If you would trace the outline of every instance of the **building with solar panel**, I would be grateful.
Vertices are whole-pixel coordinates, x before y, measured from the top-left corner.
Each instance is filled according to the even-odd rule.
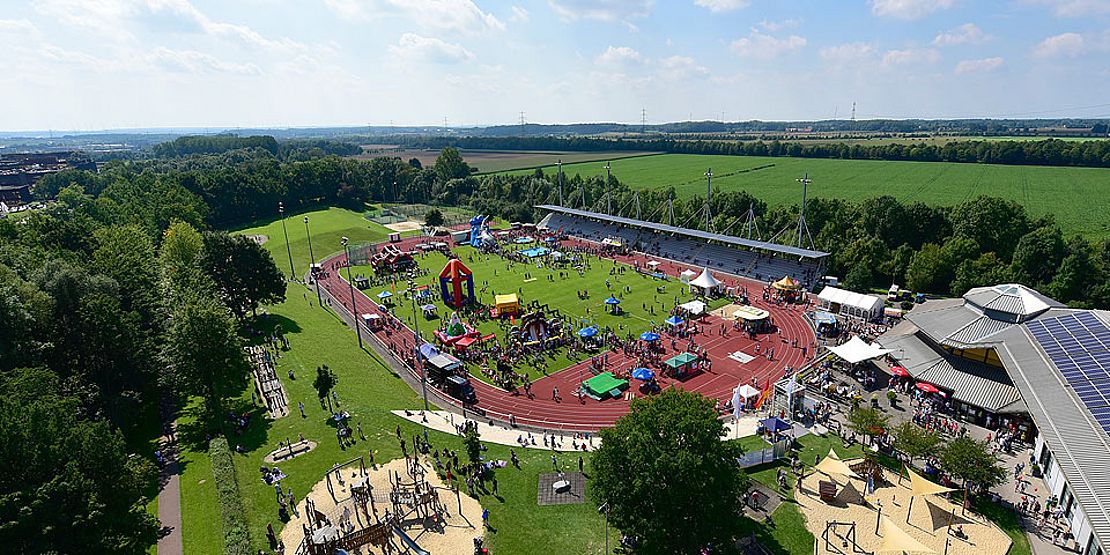
[[[1073,309],[1017,283],[972,289],[959,299],[932,300],[907,312],[905,321],[877,339],[915,380],[935,385],[964,420],[992,429],[1013,426],[1020,438],[1034,445],[1033,451],[1050,494],[1057,496],[1073,537],[1083,555],[1103,555],[1105,546],[1110,546],[1110,312]]]

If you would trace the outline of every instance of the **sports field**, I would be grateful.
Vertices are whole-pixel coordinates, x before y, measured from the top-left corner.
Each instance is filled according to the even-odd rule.
[[[713,168],[713,186],[725,190],[745,190],[773,206],[799,203],[802,191],[795,180],[808,173],[812,182],[808,192],[811,197],[839,198],[855,200],[888,194],[903,201],[921,201],[931,204],[950,205],[981,195],[997,196],[1020,202],[1033,217],[1052,213],[1066,234],[1080,233],[1095,238],[1110,238],[1110,169],[888,161],[845,160],[667,154],[611,162],[613,175],[629,186],[640,189],[674,186],[679,195],[705,195],[705,170]],[[564,172],[586,176],[605,176],[604,163],[563,164]]]
[[[635,336],[663,323],[676,299],[689,300],[683,284],[677,280],[659,281],[636,274],[630,266],[591,256],[583,256],[589,266],[580,274],[571,269],[563,270],[566,278],[559,278],[560,271],[517,263],[511,265],[501,256],[481,253],[467,246],[454,249],[475,277],[475,292],[480,304],[492,304],[494,295],[517,293],[523,305],[536,300],[550,309],[557,309],[574,331],[587,325],[612,328],[620,335],[631,334]],[[575,364],[580,360],[568,358],[566,348],[547,352],[543,364],[530,363],[517,368],[518,372],[526,371],[532,380]],[[429,270],[429,275],[418,281],[417,285],[428,285],[438,290],[438,274],[446,264],[447,256],[434,252],[417,257],[419,267]],[[439,318],[429,321],[420,316],[421,336],[434,343],[434,330],[442,326],[453,310],[437,300]],[[485,321],[475,327],[485,335],[493,333],[504,340],[511,322]],[[603,302],[612,295],[621,300],[622,314],[615,316]],[[400,304],[395,312],[412,326],[412,307]],[[372,275],[370,266],[353,267],[355,274]],[[376,287],[364,292],[372,298],[386,288]],[[710,302],[711,309],[726,303],[724,299]],[[578,291],[588,291],[588,298],[579,299]],[[624,268],[625,273],[609,273],[619,266]],[[402,283],[395,289],[398,293],[408,286]]]

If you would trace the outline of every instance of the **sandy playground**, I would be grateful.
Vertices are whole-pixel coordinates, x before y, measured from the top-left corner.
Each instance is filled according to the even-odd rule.
[[[418,231],[422,229],[422,223],[413,221],[406,221],[388,224],[383,226],[395,232],[401,232]]]
[[[950,555],[1006,554],[1012,544],[1008,536],[985,518],[970,511],[964,512],[960,505],[951,503],[939,495],[922,495],[913,499],[911,517],[907,524],[907,511],[910,507],[911,491],[910,480],[904,476],[899,484],[899,475],[884,469],[883,477],[875,486],[874,494],[866,496],[866,503],[860,492],[866,492],[866,481],[842,476],[831,476],[818,472],[812,472],[803,479],[802,490],[797,492],[795,498],[805,518],[807,529],[817,538],[818,548],[816,554],[849,555],[856,552],[850,542],[846,548],[842,542],[848,531],[848,526],[837,527],[836,532],[829,534],[830,548],[823,539],[828,522],[856,523],[855,538],[859,548],[868,553],[877,552],[885,539],[876,534],[877,513],[876,504],[881,504],[883,517],[938,555],[945,553],[945,538],[951,538],[946,552]],[[832,504],[824,502],[818,494],[820,481],[837,482],[837,495]],[[952,531],[961,525],[965,538],[948,534],[950,518]],[[843,461],[851,466],[860,459]],[[928,551],[914,551],[915,554],[924,554]]]
[[[427,526],[413,518],[402,520],[401,527],[421,548],[433,554],[449,554],[468,553],[473,550],[473,538],[483,534],[480,503],[463,492],[458,495],[446,487],[428,460],[421,456],[420,461],[426,471],[423,476],[438,492],[440,501],[446,509],[445,526]],[[360,466],[356,463],[341,468],[342,484],[331,473],[331,493],[326,478],[317,483],[306,497],[299,500],[296,513],[281,531],[280,537],[288,553],[295,553],[303,538],[303,526],[308,524],[306,509],[307,499],[311,499],[317,512],[326,516],[329,521],[337,524],[343,522],[345,511],[354,528],[368,527],[376,519],[372,512],[369,517],[355,506],[350,489],[353,484],[360,480]],[[383,516],[392,509],[390,498],[391,485],[390,476],[400,475],[402,481],[411,482],[405,459],[396,459],[376,468],[366,467],[366,475],[371,486],[377,516]],[[395,535],[392,543],[398,548],[392,553],[406,553],[405,544]],[[381,554],[379,550],[367,545],[358,549],[354,553]]]

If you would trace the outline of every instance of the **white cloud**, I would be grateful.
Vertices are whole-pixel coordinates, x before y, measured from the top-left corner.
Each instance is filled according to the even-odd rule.
[[[549,4],[553,11],[563,19],[572,21],[581,19],[605,21],[625,21],[631,18],[645,17],[651,12],[655,0],[549,0]]]
[[[247,75],[258,75],[262,73],[261,69],[250,63],[245,64],[226,62],[208,54],[191,50],[179,51],[166,48],[156,48],[147,59],[156,67],[170,71],[186,73],[227,73]]]
[[[529,11],[520,6],[514,5],[511,8],[511,14],[510,21],[523,23],[529,21],[530,17]]]
[[[874,56],[876,52],[875,48],[871,43],[857,42],[853,42],[822,48],[820,51],[821,58],[827,62],[835,66],[846,65],[868,59]]]
[[[990,72],[1002,66],[1004,62],[1003,57],[991,57],[982,59],[966,60],[961,61],[955,66],[955,74]]]
[[[796,35],[780,38],[753,30],[748,37],[743,37],[732,42],[730,48],[736,54],[742,57],[768,60],[798,50],[806,46],[807,40],[803,37]]]
[[[725,12],[732,11],[747,7],[750,3],[750,0],[694,0],[695,5],[708,9],[713,12]]]
[[[872,12],[878,16],[912,20],[920,18],[940,10],[951,8],[957,0],[871,0]]]
[[[940,52],[934,49],[905,49],[903,50],[891,50],[885,53],[883,60],[883,64],[889,66],[925,64],[933,64],[940,60]]]
[[[967,23],[958,27],[937,35],[933,42],[934,46],[947,46],[965,44],[981,44],[993,38],[984,32],[973,23]]]
[[[801,19],[787,19],[780,21],[770,21],[764,20],[759,23],[758,26],[770,32],[776,32],[784,29],[795,28],[801,24]]]
[[[604,52],[597,56],[595,62],[600,65],[615,66],[643,63],[645,58],[636,50],[627,46],[609,46]]]
[[[1024,0],[1028,3],[1050,7],[1057,17],[1077,17],[1089,15],[1103,14],[1110,13],[1110,0]]]
[[[1083,36],[1077,33],[1072,32],[1068,32],[1046,38],[1033,48],[1033,56],[1039,58],[1075,57],[1084,52],[1086,48],[1086,42]]]
[[[29,34],[37,32],[37,29],[33,23],[26,19],[10,20],[0,19],[0,34]]]
[[[389,45],[389,50],[400,62],[428,62],[446,64],[466,62],[475,59],[474,54],[461,45],[447,42],[435,37],[426,37],[411,33],[404,33],[400,38],[397,45]]]
[[[658,64],[659,67],[658,72],[660,77],[667,80],[684,80],[696,77],[703,77],[709,75],[709,69],[696,63],[692,57],[676,55],[661,59]]]
[[[288,52],[304,50],[307,46],[287,38],[273,39],[267,38],[248,26],[213,20],[197,8],[188,0],[37,0],[35,6],[42,13],[70,25],[87,28],[109,37],[124,41],[135,38],[129,28],[143,18],[152,16],[169,17],[174,21],[177,30],[184,32],[199,32],[215,37],[234,40],[251,47]]]
[[[325,0],[326,5],[341,16],[351,19],[373,20],[384,17],[399,15],[410,19],[425,29],[463,33],[478,33],[494,30],[505,30],[505,24],[490,13],[482,11],[472,0]]]

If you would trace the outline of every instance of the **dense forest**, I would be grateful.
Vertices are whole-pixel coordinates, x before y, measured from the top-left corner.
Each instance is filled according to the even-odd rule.
[[[145,553],[160,532],[156,519],[146,512],[146,503],[157,491],[158,472],[151,437],[157,437],[161,411],[179,406],[184,399],[199,398],[198,429],[180,432],[199,441],[223,428],[225,410],[249,408],[225,406],[225,398],[245,384],[247,364],[242,347],[245,316],[264,304],[282,300],[286,286],[268,252],[249,239],[212,230],[205,219],[213,210],[178,182],[153,174],[115,174],[103,182],[100,175],[75,173],[48,207],[17,218],[0,218],[0,439],[0,541],[10,553]]]
[[[770,141],[644,139],[612,139],[576,137],[413,137],[403,143],[414,148],[437,148],[450,147],[470,149],[598,151],[620,150],[649,151],[689,154],[876,160],[1067,166],[1110,167],[1110,140],[1069,141],[1054,139],[1035,141],[996,141],[986,140],[954,141],[939,145],[926,143],[861,145],[838,142],[813,143]]]

